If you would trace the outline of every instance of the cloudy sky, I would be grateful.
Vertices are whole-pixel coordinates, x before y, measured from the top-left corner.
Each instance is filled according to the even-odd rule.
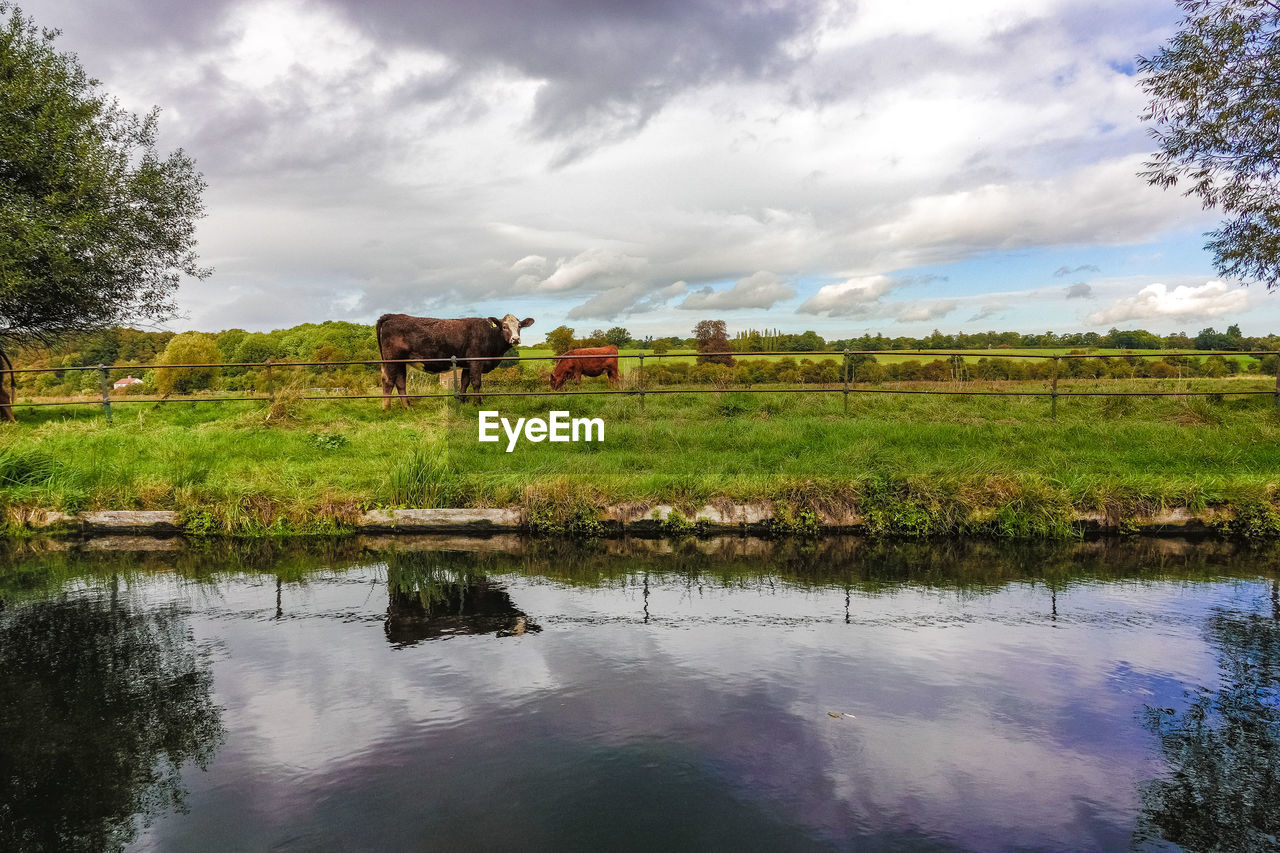
[[[724,318],[732,330],[770,327],[835,336],[969,330],[1066,331],[1142,327],[1163,333],[1239,323],[1247,335],[1280,330],[1280,295],[1216,280],[1202,234],[1217,222],[1193,200],[1148,186],[1136,175],[1152,144],[1138,118],[1145,103],[1134,76],[1134,56],[1151,54],[1176,28],[1173,0],[1088,3],[1077,0],[549,0],[96,0],[25,0],[19,5],[41,25],[62,28],[61,44],[130,109],[160,107],[163,144],[190,152],[209,183],[200,252],[216,274],[183,286],[177,329],[269,329],[336,318],[370,322],[384,312],[461,316],[513,313],[537,318],[529,337],[566,323],[581,332],[622,324],[637,334],[686,334],[699,319]]]

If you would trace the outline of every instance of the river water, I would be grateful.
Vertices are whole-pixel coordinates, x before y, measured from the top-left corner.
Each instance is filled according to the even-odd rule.
[[[753,850],[1274,849],[1280,820],[1280,609],[1276,581],[1280,551],[1168,539],[1003,547],[988,543],[876,544],[851,539],[774,543],[745,539],[607,542],[578,546],[499,539],[385,538],[302,545],[124,541],[112,551],[31,543],[7,547],[0,570],[0,850]]]

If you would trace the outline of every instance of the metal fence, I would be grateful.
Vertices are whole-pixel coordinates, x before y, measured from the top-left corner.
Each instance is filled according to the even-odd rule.
[[[577,391],[550,390],[532,391],[491,390],[404,395],[404,399],[466,399],[483,397],[592,396],[620,395],[639,398],[641,408],[648,395],[744,393],[842,393],[847,413],[849,394],[1042,397],[1051,399],[1051,415],[1056,416],[1057,400],[1062,397],[1273,396],[1280,410],[1280,351],[1205,351],[1185,352],[1147,351],[1102,355],[1095,353],[1061,354],[960,350],[842,350],[767,352],[688,352],[571,356],[580,359],[614,359],[637,362],[630,388]],[[469,358],[395,359],[307,362],[279,361],[183,364],[100,365],[13,369],[14,374],[98,371],[100,375],[100,398],[62,401],[13,401],[13,407],[76,406],[101,406],[109,422],[112,405],[128,404],[267,402],[275,399],[274,371],[298,368],[360,366],[379,368],[382,364],[435,365],[444,368],[434,373],[452,372],[454,389],[460,388],[459,373],[471,362],[557,362],[563,355]],[[1225,356],[1277,357],[1275,389],[1153,390],[1058,390],[1062,362],[1074,359],[1159,359],[1173,357],[1199,359],[1216,355]],[[855,356],[882,356],[949,359],[954,367],[974,358],[1042,359],[1054,362],[1047,389],[965,390],[958,379],[951,388],[891,388],[858,386],[852,372]],[[645,363],[675,358],[717,358],[840,357],[843,375],[841,381],[761,388],[729,386],[721,387],[648,387],[645,377]],[[266,372],[267,393],[244,396],[217,396],[111,397],[110,372],[211,368],[261,369]],[[299,395],[296,400],[355,400],[384,399],[382,394]]]

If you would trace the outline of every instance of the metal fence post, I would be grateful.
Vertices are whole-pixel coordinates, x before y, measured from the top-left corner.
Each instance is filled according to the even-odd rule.
[[[1275,354],[1277,358],[1276,371],[1276,386],[1274,396],[1275,406],[1278,412],[1280,412],[1280,351]]]
[[[453,380],[453,389],[460,404],[462,402],[460,382],[456,355],[451,355],[451,373]],[[406,373],[408,372],[406,367]]]
[[[850,354],[848,348],[844,349],[843,390],[843,401],[844,413],[847,414],[848,410],[849,381],[850,377]]]
[[[112,423],[112,417],[109,393],[111,389],[108,370],[106,365],[101,363],[97,366],[100,373],[100,380],[102,404],[106,420],[108,424]]]
[[[638,382],[640,390],[640,408],[643,412],[645,405],[645,387],[643,369],[645,356],[639,353],[639,366],[638,368],[639,378]],[[1280,374],[1278,374],[1278,388],[1280,388]]]
[[[265,369],[265,381],[267,386],[268,396],[270,401],[274,402],[275,394],[273,375],[271,365],[272,360],[268,358],[264,361]]]
[[[1059,369],[1059,357],[1053,356],[1053,372],[1051,388],[1051,418],[1056,420],[1057,409]]]

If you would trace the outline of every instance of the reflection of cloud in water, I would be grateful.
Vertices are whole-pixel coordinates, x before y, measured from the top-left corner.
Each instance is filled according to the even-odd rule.
[[[384,625],[387,592],[382,580],[371,583],[330,585],[319,583],[285,595],[282,621],[264,617],[274,611],[274,591],[233,586],[226,589],[226,608],[245,618],[216,617],[211,622],[195,617],[196,631],[218,638],[226,654],[215,664],[216,684],[233,729],[254,740],[259,763],[309,771],[360,754],[370,746],[409,727],[449,726],[466,717],[477,703],[515,704],[530,690],[548,689],[548,670],[536,648],[518,639],[499,648],[454,642],[444,657],[414,647],[390,658]]]
[[[1070,837],[1098,847],[1124,846],[1132,827],[1137,785],[1154,774],[1155,763],[1135,710],[1176,683],[1211,683],[1216,667],[1197,630],[1211,602],[1234,594],[1222,585],[1058,583],[1056,620],[1045,584],[1017,582],[966,590],[897,585],[880,594],[854,589],[850,595],[836,584],[796,585],[770,578],[702,579],[655,573],[644,596],[640,572],[585,586],[489,570],[505,589],[497,610],[536,614],[542,633],[511,637],[461,632],[448,641],[388,646],[386,589],[375,576],[362,583],[312,582],[305,595],[285,591],[283,620],[268,619],[267,591],[227,585],[220,614],[199,618],[198,631],[219,636],[227,653],[217,664],[217,690],[236,740],[223,750],[228,775],[201,788],[202,821],[234,822],[244,839],[331,838],[360,824],[360,843],[395,848],[452,840],[473,846],[519,833],[590,832],[639,824],[648,810],[668,817],[686,807],[751,829],[762,838],[784,825],[793,840],[950,839],[963,846],[1049,845]],[[180,848],[191,824],[166,820],[150,842]],[[469,821],[477,834],[465,840],[443,823]],[[611,803],[607,793],[631,794]]]

